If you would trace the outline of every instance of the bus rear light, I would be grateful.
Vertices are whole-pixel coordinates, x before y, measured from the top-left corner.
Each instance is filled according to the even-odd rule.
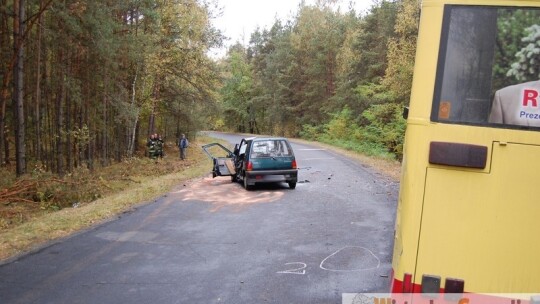
[[[452,278],[446,278],[445,281],[444,292],[447,293],[456,293],[460,294],[464,292],[464,280]]]
[[[432,293],[430,294],[439,293],[440,291],[441,279],[439,276],[427,275],[423,275],[422,278],[421,292],[424,293]]]
[[[404,274],[403,283],[403,293],[410,293],[413,291],[412,276],[410,273],[406,273]]]
[[[250,161],[248,161],[246,167],[246,171],[252,171],[253,169],[253,163]]]

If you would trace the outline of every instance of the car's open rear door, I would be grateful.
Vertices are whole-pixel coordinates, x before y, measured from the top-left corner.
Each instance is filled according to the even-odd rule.
[[[222,145],[218,143],[213,143],[202,146],[203,151],[206,153],[213,162],[213,166],[212,171],[213,177],[220,176],[231,176],[236,174],[234,163],[234,154],[229,150]]]

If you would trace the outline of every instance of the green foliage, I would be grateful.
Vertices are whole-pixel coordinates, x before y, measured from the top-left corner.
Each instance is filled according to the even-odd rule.
[[[324,126],[315,126],[307,124],[306,124],[302,126],[302,130],[299,133],[300,137],[309,140],[318,141],[324,133]]]
[[[369,155],[387,158],[396,158],[401,159],[403,151],[403,140],[406,124],[405,120],[401,116],[402,110],[401,106],[391,103],[373,105],[363,112],[363,118],[369,122],[363,125],[358,124],[355,120],[350,109],[346,108],[339,112],[332,115],[332,119],[321,128],[314,126],[304,125],[301,137],[312,140],[319,140],[326,143],[332,144]]]
[[[362,114],[370,123],[364,130],[370,132],[364,132],[365,139],[378,144],[384,147],[399,158],[401,158],[403,150],[403,139],[406,126],[406,122],[402,117],[402,109],[401,105],[388,103],[386,104],[373,105]]]
[[[345,107],[341,112],[332,115],[332,119],[326,124],[326,131],[323,137],[332,138],[342,141],[346,141],[351,139],[351,135],[355,133],[356,126],[354,125],[354,121],[352,117],[352,112],[349,108]]]
[[[419,4],[417,0],[383,1],[375,3],[366,15],[359,15],[352,10],[343,14],[334,7],[336,1],[318,1],[314,7],[302,3],[294,17],[287,21],[276,20],[270,29],[259,29],[252,34],[249,47],[245,50],[241,45],[233,46],[223,63],[225,80],[221,94],[223,102],[222,116],[229,129],[254,131],[259,133],[301,137],[330,143],[372,155],[401,158],[402,140],[405,124],[401,117],[402,107],[408,103],[416,48],[416,39],[419,16]]]
[[[228,118],[225,123],[230,130],[245,132],[249,121],[253,121],[252,117],[253,105],[252,99],[253,83],[253,78],[250,66],[242,50],[235,50],[230,53],[227,66],[225,67],[228,77],[225,81],[221,91],[224,110]]]
[[[418,31],[418,25],[420,14],[420,4],[419,0],[404,0],[401,4],[397,17],[395,28],[396,36],[390,39],[388,45],[388,64],[384,78],[382,83],[388,91],[392,92],[395,101],[405,105],[409,103],[409,99],[411,92],[413,73],[416,51],[416,46]]]
[[[537,24],[540,17],[540,13],[536,10],[516,10],[510,9],[506,10],[502,9],[498,11],[497,25],[498,29],[498,36],[496,37],[495,62],[493,69],[493,79],[492,88],[495,90],[511,84],[522,82],[517,77],[521,77],[520,66],[526,70],[529,65],[525,62],[524,54],[531,52],[526,50],[529,44],[534,44],[534,30],[533,25]],[[523,52],[522,56],[517,54]],[[516,77],[507,77],[513,75]]]
[[[336,71],[335,71],[337,51],[343,42],[343,34],[345,30],[342,15],[335,12],[328,6],[321,5],[317,7],[305,6],[300,7],[290,36],[292,49],[296,64],[290,72],[294,76],[292,84],[293,89],[292,93],[293,103],[292,111],[297,114],[300,123],[314,123],[322,121],[328,118],[321,109],[326,101],[335,94],[336,86]]]
[[[534,81],[540,79],[540,25],[536,24],[525,29],[527,35],[522,40],[525,46],[516,53],[516,61],[512,64],[510,69],[507,74],[509,76],[515,76],[516,79],[523,82],[530,81]]]

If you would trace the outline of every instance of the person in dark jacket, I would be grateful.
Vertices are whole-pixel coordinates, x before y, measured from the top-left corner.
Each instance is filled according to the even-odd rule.
[[[185,160],[186,158],[186,149],[188,148],[189,144],[189,142],[185,135],[186,134],[182,134],[180,139],[179,140],[178,145],[180,152],[180,158],[181,160]]]
[[[161,135],[157,135],[156,140],[157,149],[156,152],[156,157],[163,158],[164,154],[164,140],[163,140]]]
[[[151,134],[150,137],[147,142],[148,154],[149,158],[154,159],[156,158],[157,144],[157,139],[155,134]]]

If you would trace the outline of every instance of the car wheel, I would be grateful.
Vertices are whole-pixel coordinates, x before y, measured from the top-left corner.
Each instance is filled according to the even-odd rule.
[[[244,172],[243,180],[244,188],[247,190],[251,190],[252,188],[252,186],[248,184],[247,176]]]
[[[295,182],[288,182],[288,184],[290,188],[291,189],[295,189],[296,188],[296,184],[298,183]]]

